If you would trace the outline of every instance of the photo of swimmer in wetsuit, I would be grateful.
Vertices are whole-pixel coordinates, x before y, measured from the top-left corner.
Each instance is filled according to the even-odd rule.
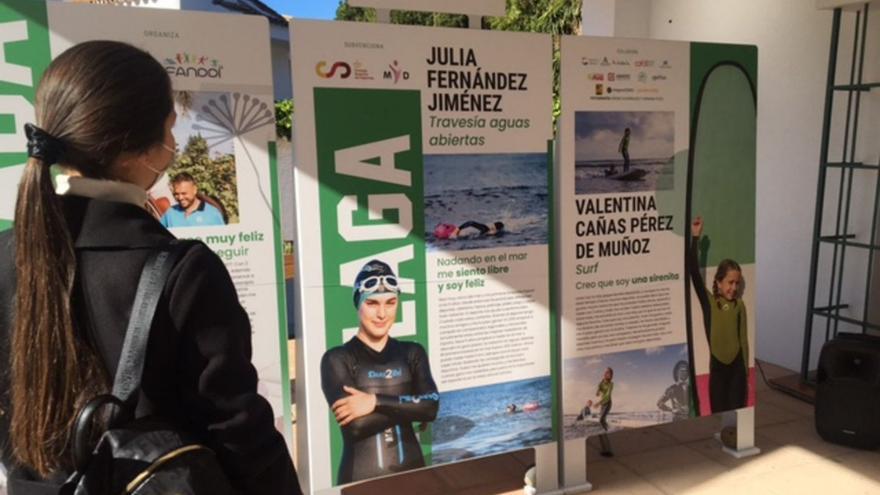
[[[343,450],[337,483],[343,484],[426,466],[412,422],[433,422],[439,409],[439,395],[431,373],[427,353],[419,343],[400,341],[389,336],[396,318],[400,291],[396,276],[388,264],[373,259],[363,267],[354,281],[353,300],[360,321],[357,335],[344,344],[326,351],[321,362],[321,386],[326,399],[342,432]]]
[[[456,227],[455,225],[446,223],[440,223],[435,226],[434,235],[437,239],[455,239],[473,234],[466,229],[473,229],[478,236],[497,236],[504,233],[504,226],[503,222],[497,221],[490,225],[486,225],[475,221],[468,221]]]

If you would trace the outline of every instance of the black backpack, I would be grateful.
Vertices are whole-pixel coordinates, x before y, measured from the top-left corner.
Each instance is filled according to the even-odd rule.
[[[815,424],[818,434],[826,441],[857,448],[868,449],[880,449],[880,372],[880,338],[865,334],[842,333],[824,344],[819,357],[815,406]]]
[[[59,495],[96,495],[100,494],[165,495],[223,495],[235,493],[212,450],[196,442],[193,437],[154,417],[135,418],[148,341],[159,298],[174,264],[194,242],[173,241],[167,248],[156,251],[149,256],[140,277],[111,395],[101,395],[91,400],[77,416],[73,434],[73,451],[77,470],[62,487]],[[92,448],[92,428],[99,414],[109,409],[110,415],[109,428],[100,436],[96,447]]]
[[[191,241],[174,241],[150,255],[141,274],[111,394],[95,397],[81,410],[76,418],[73,435],[73,448],[76,470],[60,488],[59,495],[202,495],[231,495],[236,493],[218,462],[212,450],[196,442],[194,437],[154,417],[135,417],[149,336],[158,302],[169,274],[178,259],[195,243]],[[109,415],[107,425],[96,444],[92,441],[97,436],[93,431],[96,423]]]

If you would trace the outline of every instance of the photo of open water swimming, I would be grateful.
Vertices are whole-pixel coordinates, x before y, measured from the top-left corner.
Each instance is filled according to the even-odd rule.
[[[529,154],[425,155],[425,240],[429,250],[465,250],[509,246],[539,245],[548,243],[548,158],[546,153],[527,153]]]
[[[433,425],[432,463],[436,464],[474,457],[490,455],[547,443],[552,440],[552,403],[550,377],[548,376],[441,393],[439,414]]]

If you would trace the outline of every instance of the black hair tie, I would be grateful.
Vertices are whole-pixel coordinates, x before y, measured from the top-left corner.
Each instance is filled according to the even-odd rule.
[[[32,124],[26,123],[24,127],[27,139],[27,148],[28,156],[34,158],[41,160],[46,165],[52,165],[58,162],[62,158],[65,148],[64,144],[59,140]]]

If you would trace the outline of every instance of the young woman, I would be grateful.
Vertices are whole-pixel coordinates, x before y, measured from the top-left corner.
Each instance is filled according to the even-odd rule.
[[[724,259],[719,263],[714,277],[711,291],[707,289],[701,275],[697,257],[699,246],[699,239],[703,230],[703,219],[697,215],[691,226],[692,239],[688,255],[688,269],[701,306],[710,352],[710,366],[709,389],[711,412],[717,412],[742,408],[747,405],[748,377],[748,344],[747,315],[740,291],[743,282],[742,271],[738,263],[730,259]]]
[[[353,301],[360,321],[358,332],[349,342],[326,351],[321,362],[321,383],[324,395],[342,431],[344,445],[337,483],[342,484],[426,466],[412,423],[434,421],[439,407],[439,397],[425,350],[419,343],[400,341],[389,336],[397,314],[399,290],[396,276],[387,264],[373,259],[365,265],[357,276],[354,284]]]
[[[19,188],[13,231],[0,234],[0,458],[10,470],[10,494],[30,493],[63,480],[71,470],[70,434],[75,414],[86,401],[108,390],[116,369],[140,273],[149,254],[174,238],[147,210],[147,191],[173,161],[175,144],[171,129],[175,120],[170,80],[163,67],[146,52],[120,42],[96,41],[76,45],[57,57],[46,70],[36,94],[36,126],[27,125],[29,158]],[[139,414],[154,414],[201,437],[200,441],[213,449],[233,484],[245,494],[297,494],[301,492],[284,440],[274,427],[271,406],[256,393],[257,375],[251,363],[251,326],[224,264],[207,246],[200,244],[188,250],[173,269],[157,309],[143,375]],[[56,163],[66,173],[54,188],[49,168]]]

